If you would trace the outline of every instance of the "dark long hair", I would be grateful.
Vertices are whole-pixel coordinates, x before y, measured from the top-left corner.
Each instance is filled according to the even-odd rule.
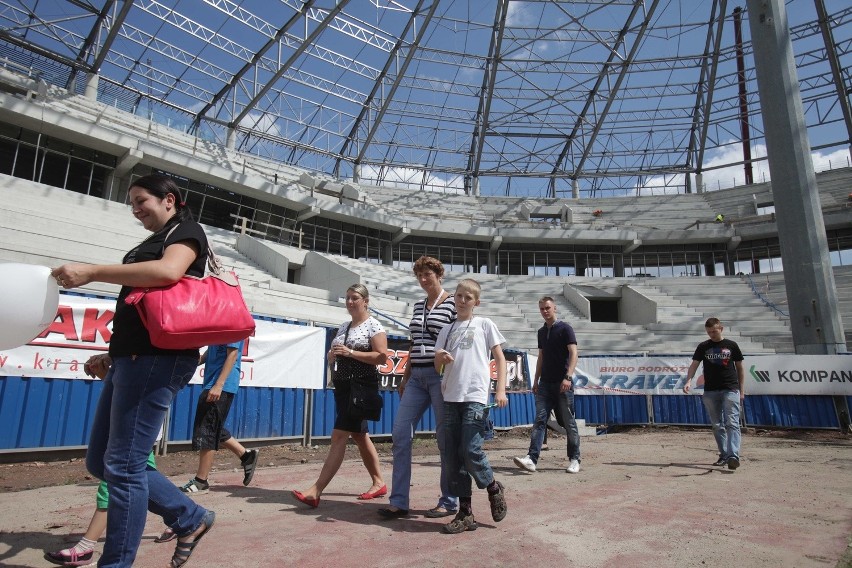
[[[140,187],[144,189],[152,195],[160,199],[164,198],[170,193],[175,195],[176,217],[179,222],[193,220],[193,216],[186,204],[182,196],[180,189],[172,178],[164,175],[156,174],[151,174],[139,178],[131,183],[131,187]]]

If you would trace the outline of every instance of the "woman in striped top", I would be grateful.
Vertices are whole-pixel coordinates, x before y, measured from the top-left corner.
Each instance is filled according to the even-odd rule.
[[[434,369],[435,342],[441,329],[456,320],[456,309],[453,295],[442,288],[444,268],[439,260],[423,255],[415,263],[413,269],[421,288],[426,292],[426,297],[415,304],[413,317],[409,326],[412,341],[409,351],[409,358],[399,390],[401,398],[393,426],[393,471],[390,507],[378,510],[381,516],[388,518],[405,517],[409,511],[409,493],[411,476],[412,442],[416,426],[431,404],[435,418],[438,444],[442,445],[443,415],[443,398],[441,392],[441,377]],[[437,506],[427,511],[425,516],[435,518],[456,514],[458,499],[449,493],[447,473],[442,464],[440,481],[441,493]]]

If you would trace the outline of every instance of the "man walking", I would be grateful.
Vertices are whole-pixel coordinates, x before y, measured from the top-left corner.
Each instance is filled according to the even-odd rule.
[[[514,463],[519,467],[530,472],[535,472],[550,414],[555,409],[567,432],[567,456],[569,460],[567,473],[578,473],[580,469],[580,439],[574,414],[574,393],[573,376],[578,358],[577,342],[573,328],[565,322],[557,320],[557,312],[554,300],[550,297],[544,297],[539,300],[539,310],[545,322],[543,327],[538,330],[538,358],[532,389],[535,394],[536,412],[528,453],[525,457],[514,457]]]
[[[699,344],[692,358],[683,391],[688,394],[690,390],[691,381],[696,372],[698,365],[703,362],[704,382],[704,393],[702,400],[711,422],[719,453],[715,466],[727,465],[730,470],[736,470],[740,465],[739,452],[741,443],[740,420],[741,404],[744,398],[744,373],[743,356],[738,345],[733,341],[723,338],[723,325],[718,318],[708,318],[705,324],[705,329],[709,339]]]
[[[205,364],[203,391],[199,397],[194,421],[193,450],[200,450],[199,463],[195,477],[180,488],[183,492],[193,494],[206,493],[209,489],[208,476],[212,468],[215,453],[221,447],[225,447],[239,458],[244,472],[243,485],[248,486],[254,475],[258,457],[258,449],[248,450],[234,438],[224,425],[239,385],[241,370],[241,361],[244,341],[234,343],[210,346],[201,358],[200,364]]]

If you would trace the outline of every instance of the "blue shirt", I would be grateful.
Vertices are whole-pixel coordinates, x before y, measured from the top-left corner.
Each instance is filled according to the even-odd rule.
[[[540,381],[544,383],[561,383],[566,376],[570,357],[569,344],[577,344],[576,336],[572,327],[564,321],[556,321],[549,329],[546,324],[538,330],[538,347],[541,351],[542,363]]]
[[[208,390],[214,386],[224,366],[228,348],[235,348],[238,354],[234,365],[226,380],[222,391],[234,394],[238,391],[241,369],[241,360],[244,341],[240,341],[230,344],[209,346],[206,355],[206,360],[204,372],[204,382],[203,389]]]

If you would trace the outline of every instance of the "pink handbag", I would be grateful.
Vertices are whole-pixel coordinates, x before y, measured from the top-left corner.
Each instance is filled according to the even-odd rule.
[[[222,270],[221,263],[212,250],[208,249],[208,266],[212,274],[202,277],[183,276],[178,282],[164,287],[134,288],[125,299],[126,304],[135,306],[150,336],[151,344],[158,348],[177,350],[232,343],[245,339],[254,333],[255,323],[245,303],[236,275]]]

